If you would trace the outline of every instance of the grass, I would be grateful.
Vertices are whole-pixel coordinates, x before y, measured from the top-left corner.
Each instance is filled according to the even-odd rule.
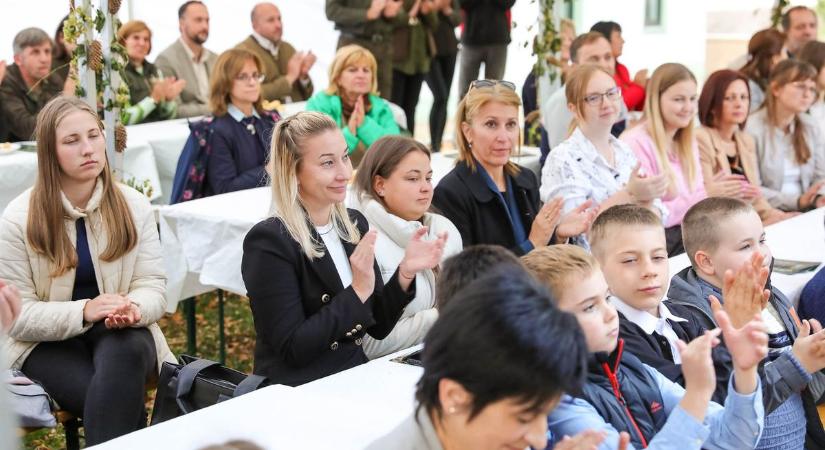
[[[248,373],[252,371],[255,333],[247,298],[232,294],[225,294],[224,318],[226,341],[226,366]],[[219,357],[218,316],[218,299],[214,292],[196,297],[197,356],[218,361]],[[183,305],[179,305],[178,309],[173,315],[169,315],[160,320],[159,324],[173,353],[179,355],[187,351],[186,321]],[[49,450],[65,449],[65,437],[63,427],[59,425],[53,429],[43,429],[27,434],[23,439],[24,449]],[[151,411],[151,407],[154,401],[155,391],[148,392],[147,411]],[[83,432],[81,428],[81,441]]]

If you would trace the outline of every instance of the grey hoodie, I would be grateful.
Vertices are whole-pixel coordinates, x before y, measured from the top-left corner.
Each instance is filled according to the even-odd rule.
[[[825,448],[825,434],[818,416],[815,405],[821,396],[825,385],[825,375],[821,371],[813,374],[808,374],[791,352],[783,352],[777,359],[763,364],[760,373],[763,389],[763,404],[767,415],[775,409],[791,396],[797,393],[802,393],[808,425],[808,448]],[[721,302],[725,302],[720,290],[698,277],[691,266],[679,272],[672,278],[667,297],[669,302],[684,306],[692,313],[688,320],[695,320],[708,330],[718,326],[713,316],[708,296],[713,293]],[[791,315],[793,308],[790,302],[779,290],[772,287],[769,282],[768,287],[771,292],[770,302],[779,314],[785,327],[792,339],[796,339],[799,332]]]

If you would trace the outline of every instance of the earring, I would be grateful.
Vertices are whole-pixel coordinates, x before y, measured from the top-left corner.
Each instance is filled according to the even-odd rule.
[[[380,191],[379,193],[378,191],[378,195],[381,197],[385,196],[384,195],[384,191]]]

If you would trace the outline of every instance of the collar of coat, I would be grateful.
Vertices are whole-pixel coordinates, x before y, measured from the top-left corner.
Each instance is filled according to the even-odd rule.
[[[93,192],[85,208],[74,207],[62,191],[61,192],[61,201],[66,215],[70,218],[74,220],[87,217],[89,213],[95,211],[100,205],[103,194],[103,182],[101,178],[98,178],[95,185]]]
[[[456,174],[464,183],[478,202],[488,202],[492,200],[495,195],[487,185],[481,173],[479,173],[479,162],[475,163],[476,169],[472,170],[466,161],[457,161],[455,168]],[[525,190],[534,190],[538,189],[535,179],[527,174],[528,169],[518,165],[519,171],[516,175],[506,175],[511,178],[514,188],[519,188]]]

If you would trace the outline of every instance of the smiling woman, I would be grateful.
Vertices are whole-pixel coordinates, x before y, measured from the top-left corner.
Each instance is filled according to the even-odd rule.
[[[156,322],[165,312],[165,284],[157,228],[148,198],[128,187],[114,182],[106,156],[102,125],[93,109],[75,97],[57,97],[39,113],[37,130],[38,176],[34,187],[9,203],[0,222],[0,278],[19,287],[23,303],[22,314],[8,332],[10,338],[2,344],[14,367],[22,370],[28,377],[38,380],[63,409],[83,419],[87,445],[94,445],[135,430],[145,421],[143,398],[147,381],[165,360],[175,361]]]
[[[299,385],[368,362],[361,346],[366,335],[382,340],[390,333],[407,305],[416,295],[415,279],[421,271],[432,268],[440,261],[445,240],[423,241],[422,229],[414,233],[397,268],[385,284],[374,258],[376,231],[370,231],[364,215],[345,207],[346,188],[353,171],[344,137],[335,122],[327,116],[316,112],[301,112],[280,122],[274,132],[268,170],[272,177],[272,216],[254,226],[245,237],[242,271],[256,328],[255,362],[254,373],[268,377],[274,384]]]
[[[378,96],[376,76],[377,63],[373,55],[366,49],[357,45],[347,45],[339,49],[330,68],[330,84],[326,91],[316,93],[307,103],[307,110],[323,112],[334,119],[343,132],[353,165],[357,166],[369,146],[382,136],[401,133],[387,102]]]
[[[129,88],[131,106],[125,110],[127,117],[126,124],[131,124],[170,119],[176,117],[177,105],[174,101],[185,85],[185,81],[172,78],[165,78],[155,66],[146,60],[146,56],[151,52],[151,31],[143,21],[128,21],[118,31],[118,42],[126,48],[129,61],[123,71],[124,79]]]

